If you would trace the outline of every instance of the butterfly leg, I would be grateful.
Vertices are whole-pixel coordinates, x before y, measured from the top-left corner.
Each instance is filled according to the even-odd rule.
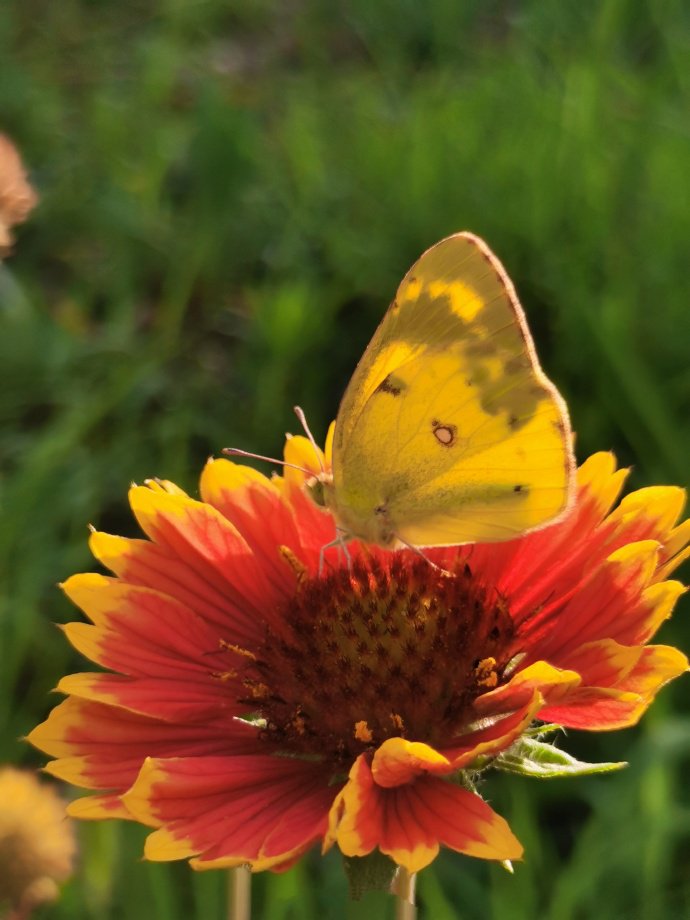
[[[319,558],[319,565],[318,572],[321,577],[325,564],[325,551],[331,548],[338,547],[339,553],[343,554],[347,562],[348,568],[350,571],[352,564],[351,556],[347,547],[347,531],[336,526],[336,535],[335,539],[321,547]]]
[[[422,558],[434,569],[442,575],[450,577],[452,573],[435,563],[423,552],[421,548],[409,543],[401,538],[396,536],[396,540],[406,548],[410,550]]]

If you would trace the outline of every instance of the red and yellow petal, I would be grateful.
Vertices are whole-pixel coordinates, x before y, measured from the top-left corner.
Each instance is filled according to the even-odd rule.
[[[643,608],[635,603],[644,587],[663,580],[684,557],[683,547],[690,534],[687,522],[674,526],[684,504],[684,490],[669,487],[646,489],[627,496],[613,512],[609,511],[622,485],[626,471],[616,471],[613,455],[598,453],[585,462],[578,473],[579,491],[575,507],[565,519],[553,526],[498,547],[478,547],[469,560],[479,574],[489,578],[508,599],[514,620],[534,650],[534,657],[551,659],[557,647],[548,645],[555,636],[562,647],[572,640],[582,643],[581,628],[587,629],[590,641],[608,636],[629,644],[636,629],[641,641],[653,634],[652,624],[659,624],[659,609],[652,610],[649,624],[643,622]],[[601,584],[608,579],[607,589],[618,607],[601,604]]]
[[[218,631],[176,599],[144,587],[128,584],[119,580],[96,574],[74,575],[62,585],[64,592],[87,615],[94,625],[79,623],[66,624],[65,630],[70,640],[85,655],[105,667],[131,675],[152,675],[193,680],[203,674],[207,680],[210,669],[209,656],[220,649]]]
[[[476,698],[473,707],[477,717],[493,716],[523,709],[532,705],[535,692],[539,693],[544,700],[552,702],[563,698],[581,683],[581,677],[576,671],[557,668],[544,661],[538,661],[516,672],[507,683]]]
[[[35,746],[57,759],[45,767],[48,772],[76,785],[96,790],[123,791],[131,785],[147,756],[202,756],[257,750],[258,742],[255,729],[246,723],[229,716],[192,724],[162,721],[98,702],[70,697],[52,710],[47,719],[33,730],[27,739]]]
[[[393,787],[404,784],[424,773],[443,774],[452,771],[452,765],[448,759],[428,745],[420,742],[412,742],[400,737],[386,739],[376,751],[372,760],[371,769],[375,782],[381,787]]]
[[[566,517],[554,525],[505,543],[477,546],[469,549],[469,561],[473,570],[510,600],[512,617],[518,625],[524,616],[528,616],[548,598],[558,597],[587,577],[597,556],[604,558],[608,553],[607,547],[608,533],[600,524],[621,490],[628,471],[615,469],[615,458],[610,453],[599,453],[589,458],[578,471],[578,492],[575,504]]]
[[[328,549],[336,540],[337,533],[333,515],[326,509],[317,505],[304,489],[281,480],[278,485],[282,483],[283,491],[293,508],[299,531],[302,548],[302,558],[312,576],[320,571],[325,557],[333,567],[337,567],[341,561],[337,553],[330,553]],[[358,544],[352,544],[350,550],[358,551]]]
[[[614,526],[618,534],[624,538],[626,542],[636,542],[647,539],[653,539],[663,543],[671,533],[683,510],[686,501],[685,492],[682,488],[667,486],[656,486],[641,489],[624,496],[619,505],[608,516],[607,523]]]
[[[574,670],[582,677],[581,688],[608,687],[613,688],[619,685],[636,666],[643,651],[641,646],[625,646],[612,639],[606,639],[585,643],[569,654],[569,662]],[[576,697],[577,693],[573,691],[572,698]]]
[[[582,686],[576,690],[562,703],[545,708],[540,715],[542,719],[555,722],[565,727],[598,731],[611,730],[629,727],[637,723],[652,702],[657,692],[668,682],[688,670],[688,659],[675,648],[664,646],[648,646],[626,650],[630,655],[623,674],[616,679],[613,675],[609,675],[610,684]],[[591,648],[585,651],[591,656],[595,650]],[[630,661],[635,661],[630,668]]]
[[[232,686],[231,682],[218,679],[181,680],[172,678],[142,677],[133,678],[118,674],[82,673],[66,676],[60,680],[57,690],[68,695],[126,709],[131,712],[170,722],[193,723],[214,720],[230,715],[241,715],[247,707],[234,702],[229,690]]]
[[[616,459],[613,453],[601,451],[592,455],[579,467],[577,475],[578,487],[580,493],[591,506],[589,513],[591,520],[601,521],[609,512],[618,498],[629,473],[628,469],[617,469]]]
[[[284,472],[284,481],[292,486],[301,487],[309,477],[318,475],[327,469],[325,454],[305,436],[301,435],[293,436],[288,434],[285,444],[283,454],[286,465]]]
[[[656,577],[660,581],[668,577],[685,561],[690,557],[690,546],[686,545],[690,542],[690,519],[686,519],[673,529],[664,542],[662,548],[662,556],[663,564],[659,567]]]
[[[126,806],[139,822],[160,828],[147,839],[145,855],[150,860],[164,860],[195,856],[195,868],[214,868],[248,863],[257,870],[283,864],[321,838],[325,832],[328,813],[336,792],[320,764],[290,758],[258,756],[147,759],[132,788],[122,797]]]
[[[371,764],[371,772],[378,786],[391,788],[408,783],[423,775],[433,775],[442,776],[454,773],[483,757],[497,754],[506,749],[526,730],[537,715],[543,704],[543,699],[539,691],[533,691],[528,705],[506,716],[487,721],[483,726],[454,740],[453,744],[438,751],[426,744],[398,737],[386,739],[374,753]]]
[[[529,703],[506,716],[485,720],[480,727],[453,740],[449,746],[443,746],[440,752],[450,761],[452,770],[455,771],[470,766],[480,758],[497,755],[511,746],[539,715],[544,703],[543,697],[540,691],[534,690]]]
[[[147,536],[174,557],[181,559],[202,578],[208,581],[223,595],[227,595],[234,606],[261,613],[271,609],[271,601],[278,603],[294,590],[294,575],[288,566],[283,567],[283,576],[279,586],[271,579],[264,577],[264,570],[244,538],[233,524],[211,505],[180,496],[157,492],[145,487],[133,487],[130,491],[130,504],[140,526]]]
[[[74,800],[67,805],[66,812],[69,816],[83,820],[97,820],[114,819],[133,820],[131,813],[127,810],[119,795],[89,795]]]
[[[672,580],[667,581],[657,581],[642,590],[636,602],[632,602],[626,614],[627,628],[619,632],[619,640],[642,645],[652,639],[664,621],[670,617],[679,598],[685,593],[686,589],[682,583]]]
[[[95,557],[123,581],[133,585],[146,587],[176,599],[218,629],[221,634],[232,633],[238,643],[247,644],[257,639],[257,623],[260,619],[260,599],[255,591],[248,599],[226,584],[216,586],[193,568],[184,556],[178,556],[146,540],[130,539],[95,531],[90,535],[90,548]]]
[[[659,544],[651,539],[621,547],[609,555],[595,572],[586,585],[582,585],[566,604],[543,608],[522,628],[522,635],[533,649],[530,654],[545,658],[559,667],[577,669],[572,657],[584,643],[611,639],[625,645],[642,644],[652,638],[659,626],[671,613],[684,588],[679,582],[657,582],[655,577],[660,551]]]
[[[286,545],[299,559],[302,549],[300,538],[292,508],[284,498],[277,485],[255,470],[224,459],[212,459],[207,462],[201,477],[200,488],[203,500],[218,510],[242,535],[260,563],[264,579],[270,580],[278,591],[291,590],[294,586],[294,579],[278,548]]]
[[[332,457],[335,429],[336,422],[334,419],[329,425],[325,439],[324,452],[326,467],[329,471],[332,467]]]
[[[383,788],[376,783],[365,755],[358,758],[350,772],[349,781],[337,797],[330,813],[326,847],[335,842],[346,856],[365,856],[376,848],[412,873],[419,871],[432,862],[442,845],[468,855],[486,859],[509,860],[521,858],[523,849],[505,821],[490,808],[479,796],[439,777],[424,775],[409,783],[391,788]]]
[[[286,465],[284,472],[284,481],[288,487],[294,487],[301,488],[309,477],[318,475],[325,472],[330,472],[332,465],[332,450],[335,427],[334,420],[329,426],[323,451],[308,438],[303,435],[287,435],[283,454]]]
[[[659,545],[655,541],[647,540],[622,547],[612,553],[595,568],[586,583],[577,584],[577,589],[565,600],[556,600],[540,609],[529,619],[524,621],[519,635],[533,649],[532,653],[563,667],[569,667],[569,651],[587,641],[594,641],[601,638],[613,638],[625,642],[631,634],[639,631],[644,625],[632,614],[644,589],[651,583],[659,558]]]

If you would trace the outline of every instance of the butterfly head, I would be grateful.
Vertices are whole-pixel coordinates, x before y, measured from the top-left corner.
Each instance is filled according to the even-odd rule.
[[[329,506],[327,496],[328,493],[333,491],[332,482],[332,474],[324,472],[307,479],[304,484],[304,488],[307,494],[317,506],[324,509]]]
[[[347,501],[340,500],[340,495],[334,484],[332,472],[324,472],[310,478],[303,487],[313,502],[332,514],[335,520],[337,530],[347,539],[356,539],[386,548],[393,548],[397,541],[390,524],[386,504],[380,504],[372,510],[367,504],[360,508],[355,496],[348,496]]]

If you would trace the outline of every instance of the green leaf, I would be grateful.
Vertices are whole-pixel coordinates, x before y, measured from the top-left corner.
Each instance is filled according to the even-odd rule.
[[[540,739],[549,734],[552,734],[556,732],[565,732],[561,725],[554,723],[545,723],[534,725],[527,729],[524,734],[528,737],[532,737]]]
[[[348,880],[351,900],[360,900],[365,892],[374,890],[389,891],[398,866],[393,861],[379,851],[376,850],[364,857],[343,857],[345,870]]]
[[[492,766],[506,772],[542,778],[555,778],[605,773],[621,769],[628,765],[624,762],[592,763],[582,762],[551,744],[524,736],[519,742],[495,760]]]

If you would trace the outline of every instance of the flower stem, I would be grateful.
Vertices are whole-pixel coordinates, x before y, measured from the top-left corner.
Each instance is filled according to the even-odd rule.
[[[241,866],[229,871],[228,920],[251,920],[251,872],[247,867]]]
[[[415,890],[416,874],[410,872],[402,867],[399,867],[391,887],[392,892],[396,898],[396,903],[395,920],[416,920],[417,914],[415,903]]]

